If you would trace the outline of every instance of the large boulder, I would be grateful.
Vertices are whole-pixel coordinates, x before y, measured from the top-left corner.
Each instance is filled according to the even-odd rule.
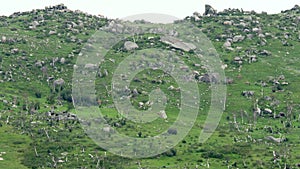
[[[218,73],[212,73],[210,74],[204,74],[204,75],[199,77],[199,79],[201,82],[210,83],[218,83],[220,79],[220,77]]]
[[[268,136],[264,139],[278,143],[281,143],[285,141],[287,139],[283,138],[276,138],[272,136]]]
[[[234,36],[232,41],[235,42],[240,42],[244,40],[245,38],[245,36],[241,35],[237,35],[235,36]]]
[[[136,49],[139,47],[135,42],[127,41],[124,43],[124,48],[128,51]]]
[[[228,39],[223,45],[224,48],[230,48],[231,47],[231,43]]]
[[[161,37],[160,41],[166,44],[170,45],[175,48],[178,49],[180,49],[186,52],[188,52],[192,50],[195,50],[196,48],[197,47],[193,44],[184,42],[181,40],[174,37],[169,36],[168,36]]]
[[[211,6],[207,4],[205,6],[205,11],[204,15],[208,16],[206,15],[208,15],[212,16],[217,14],[217,11]]]
[[[165,111],[166,110],[162,110],[157,113],[159,116],[161,118],[166,120],[167,119],[167,115]]]
[[[65,81],[61,78],[56,80],[53,82],[54,87],[55,86],[60,86],[64,85]]]

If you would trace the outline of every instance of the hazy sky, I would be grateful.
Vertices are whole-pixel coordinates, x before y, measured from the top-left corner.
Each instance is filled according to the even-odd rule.
[[[17,11],[29,11],[32,9],[42,9],[46,6],[59,4],[60,3],[64,3],[70,9],[74,10],[78,9],[91,14],[101,14],[110,18],[121,18],[132,15],[144,13],[158,13],[171,15],[179,18],[183,18],[191,15],[196,11],[202,14],[204,11],[204,5],[209,4],[219,11],[229,8],[242,8],[245,10],[254,10],[258,12],[265,11],[269,13],[278,13],[282,10],[290,9],[296,4],[300,5],[300,0],[229,0],[84,0],[36,0],[2,0],[1,6],[0,15],[9,15]]]

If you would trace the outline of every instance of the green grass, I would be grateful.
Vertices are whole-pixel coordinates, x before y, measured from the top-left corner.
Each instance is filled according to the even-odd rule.
[[[27,136],[16,133],[14,130],[11,126],[3,125],[5,126],[0,127],[0,134],[1,138],[0,145],[0,154],[4,152],[6,153],[1,156],[1,158],[5,159],[2,161],[0,161],[0,168],[19,169],[25,169],[29,168],[25,166],[20,162],[24,159],[23,155],[24,151],[29,147],[27,146],[31,143],[31,139]]]

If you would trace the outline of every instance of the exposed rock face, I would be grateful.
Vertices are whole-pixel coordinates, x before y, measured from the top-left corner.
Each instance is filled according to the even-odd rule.
[[[138,48],[139,47],[135,42],[127,41],[124,43],[124,48],[128,51],[130,51]]]
[[[166,44],[170,45],[175,48],[178,49],[180,49],[187,52],[193,50],[197,49],[196,48],[196,46],[194,44],[183,42],[181,40],[174,37],[168,36],[163,36],[165,37],[161,37],[161,41]]]
[[[204,15],[216,15],[217,13],[217,11],[211,6],[207,4],[205,6],[205,11]]]

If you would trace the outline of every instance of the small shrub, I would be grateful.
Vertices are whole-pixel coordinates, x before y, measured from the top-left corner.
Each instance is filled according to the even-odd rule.
[[[55,102],[55,95],[52,94],[50,95],[49,96],[47,99],[48,104],[54,104]]]
[[[222,159],[224,157],[223,154],[213,151],[209,151],[202,154],[203,159],[204,158],[213,158]]]
[[[40,91],[36,91],[35,94],[36,98],[41,98],[42,96],[41,92]]]
[[[164,155],[169,156],[167,157],[171,157],[176,156],[177,152],[173,147],[172,149],[171,149],[164,153]]]
[[[72,94],[71,90],[63,90],[61,94],[62,99],[68,101],[68,102],[72,102],[72,99],[71,92]]]

